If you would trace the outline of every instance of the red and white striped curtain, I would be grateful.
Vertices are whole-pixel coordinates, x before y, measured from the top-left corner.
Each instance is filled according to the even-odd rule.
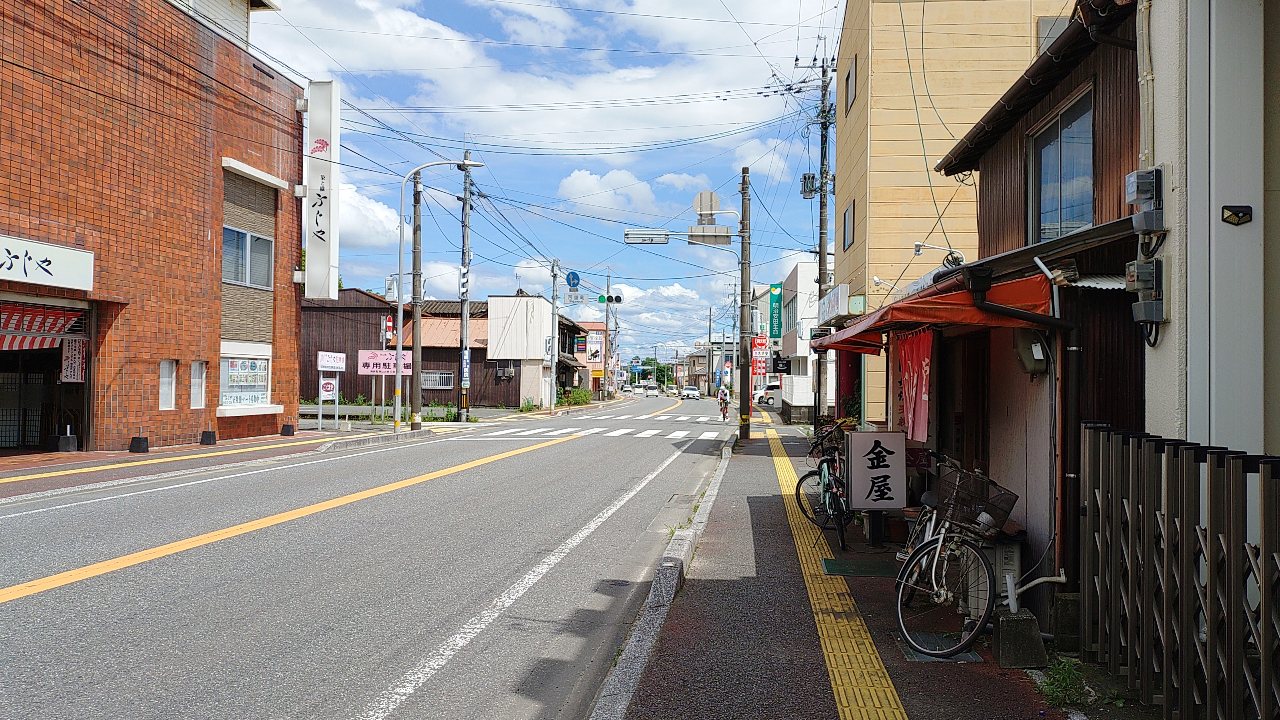
[[[10,333],[47,333],[52,335],[64,333],[82,315],[84,311],[11,304],[0,304],[0,350],[26,350],[54,348],[60,346],[61,338],[14,334]]]

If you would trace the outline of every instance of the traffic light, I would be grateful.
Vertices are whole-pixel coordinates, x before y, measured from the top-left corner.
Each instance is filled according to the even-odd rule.
[[[468,297],[469,285],[469,266],[465,265],[460,266],[459,283],[459,298],[464,298]]]
[[[603,294],[598,296],[598,303],[621,303],[622,299],[621,295],[605,295]]]

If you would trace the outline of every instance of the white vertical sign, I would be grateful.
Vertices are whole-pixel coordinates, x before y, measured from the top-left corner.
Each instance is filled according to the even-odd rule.
[[[851,510],[869,510],[899,509],[905,506],[906,496],[906,459],[905,434],[898,432],[848,432],[846,436],[846,471],[848,483],[848,505]]]
[[[305,147],[305,158],[307,194],[303,204],[306,258],[304,297],[315,299],[338,299],[339,232],[338,211],[340,147],[340,92],[334,81],[312,81],[308,90],[308,137]]]

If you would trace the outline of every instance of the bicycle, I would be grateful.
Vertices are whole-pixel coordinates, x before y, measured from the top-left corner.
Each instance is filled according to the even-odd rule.
[[[840,472],[843,456],[843,430],[851,426],[850,420],[842,420],[822,429],[813,439],[808,454],[811,467],[816,462],[816,467],[799,478],[795,488],[795,500],[805,518],[822,530],[834,526],[840,550],[847,550],[846,529],[855,516],[848,506],[844,481]]]
[[[909,544],[915,543],[896,579],[897,621],[903,641],[916,652],[933,657],[949,657],[968,649],[987,628],[999,593],[994,570],[980,545],[1000,531],[1019,497],[982,473],[966,470],[949,458],[935,454],[942,470],[933,497],[926,501]]]
[[[722,422],[728,422],[729,403],[726,399],[722,399],[719,404],[722,417]]]

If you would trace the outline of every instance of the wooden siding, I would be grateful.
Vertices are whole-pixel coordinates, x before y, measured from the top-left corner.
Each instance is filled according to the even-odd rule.
[[[518,407],[520,403],[519,391],[521,370],[517,361],[506,361],[515,366],[515,377],[497,378],[498,361],[488,362],[485,348],[472,348],[471,383],[469,390],[469,401],[471,406],[482,407]],[[458,402],[460,391],[458,386],[459,350],[450,348],[423,348],[423,370],[430,371],[453,372],[454,386],[452,390],[423,390],[423,405],[432,403],[454,405]]]
[[[347,371],[343,377],[344,394],[350,399],[362,393],[368,396],[368,380],[357,375],[358,350],[380,349],[384,347],[383,337],[385,318],[389,311],[387,306],[349,307],[328,306],[307,303],[302,306],[302,325],[299,367],[300,382],[299,391],[302,398],[315,399],[318,395],[319,372],[316,367],[317,351],[343,352],[347,354]],[[348,391],[352,387],[360,389]]]
[[[984,155],[979,164],[979,190],[978,221],[980,258],[1026,246],[1028,234],[1027,217],[1028,209],[1027,152],[1028,132],[1080,89],[1092,83],[1094,123],[1094,225],[1115,220],[1130,214],[1124,202],[1123,183],[1126,174],[1138,168],[1139,128],[1136,54],[1130,50],[1102,44]],[[1134,23],[1131,18],[1118,28],[1117,35],[1133,39]]]
[[[1064,316],[1079,323],[1081,347],[1081,376],[1078,381],[1079,417],[1082,422],[1101,422],[1113,427],[1144,428],[1144,344],[1138,327],[1133,320],[1131,310],[1133,295],[1120,291],[1067,288],[1062,291]],[[1132,251],[1132,244],[1114,243],[1111,247],[1124,246]]]

